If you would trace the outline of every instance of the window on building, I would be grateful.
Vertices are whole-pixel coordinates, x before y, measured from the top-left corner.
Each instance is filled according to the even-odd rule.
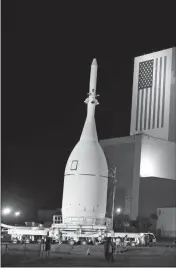
[[[73,160],[71,166],[71,170],[77,170],[78,161],[77,160]]]

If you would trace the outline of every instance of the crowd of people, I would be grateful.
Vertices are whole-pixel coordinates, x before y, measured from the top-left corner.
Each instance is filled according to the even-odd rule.
[[[133,238],[129,238],[127,234],[125,237],[121,237],[119,236],[116,238],[107,238],[104,244],[104,247],[105,257],[107,261],[113,261],[114,259],[113,254],[116,253],[120,254],[124,252],[124,249],[128,246],[133,246],[131,245],[138,246],[151,246],[153,243],[153,236],[149,233],[147,234],[140,235],[137,237]]]

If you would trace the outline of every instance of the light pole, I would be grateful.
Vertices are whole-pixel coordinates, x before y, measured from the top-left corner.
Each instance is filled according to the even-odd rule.
[[[116,176],[116,167],[111,168],[109,171],[112,172],[112,176],[110,176],[113,180],[113,190],[112,205],[112,210],[111,214],[112,218],[112,231],[113,229],[114,212],[114,205],[116,190],[117,179]]]

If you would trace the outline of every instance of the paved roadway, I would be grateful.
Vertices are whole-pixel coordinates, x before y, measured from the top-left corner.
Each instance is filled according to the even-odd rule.
[[[75,266],[79,267],[102,266],[113,266],[130,267],[135,266],[158,267],[156,266],[165,267],[176,267],[176,248],[167,247],[163,245],[157,245],[153,247],[149,248],[137,248],[130,249],[126,252],[122,254],[116,254],[113,263],[109,263],[105,260],[104,255],[104,246],[93,246],[89,249],[91,254],[87,257],[86,252],[89,246],[76,246],[72,247],[67,245],[61,245],[61,248],[57,245],[52,245],[52,250],[49,258],[43,255],[43,258],[40,251],[40,246],[36,244],[34,245],[31,244],[26,246],[26,249],[23,245],[17,244],[19,245],[9,245],[9,248],[5,254],[5,247],[2,247],[2,257],[1,262],[4,267],[10,266],[27,267],[42,267]]]

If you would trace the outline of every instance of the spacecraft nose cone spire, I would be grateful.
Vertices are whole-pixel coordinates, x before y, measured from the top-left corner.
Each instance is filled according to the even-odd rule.
[[[91,65],[90,79],[89,90],[89,94],[88,92],[89,97],[84,101],[87,103],[87,116],[82,133],[81,138],[79,139],[84,140],[98,141],[96,128],[94,116],[95,112],[95,107],[98,103],[97,99],[96,98],[96,90],[97,72],[97,68],[98,68],[96,59],[94,58]]]
[[[94,58],[92,62],[92,65],[96,65],[97,67],[97,60]]]

